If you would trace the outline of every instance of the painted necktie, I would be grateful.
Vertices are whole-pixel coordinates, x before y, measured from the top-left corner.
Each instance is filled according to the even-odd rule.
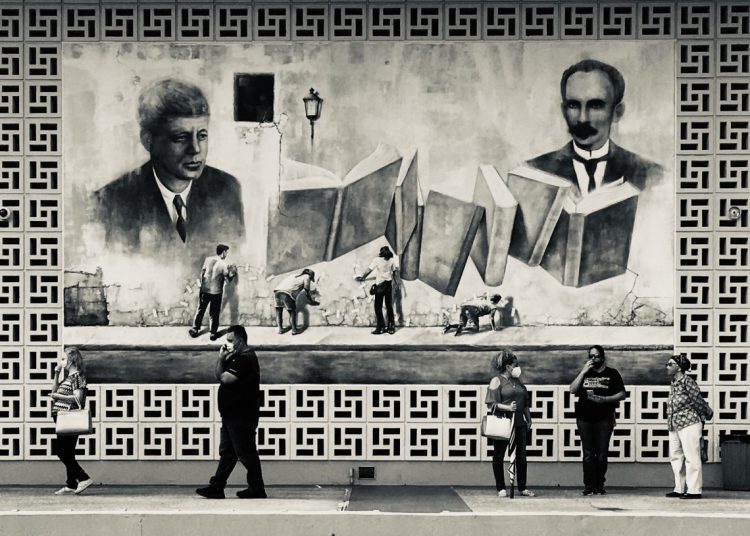
[[[582,163],[584,165],[586,172],[588,176],[588,187],[587,192],[592,192],[596,188],[595,173],[597,166],[599,162],[606,162],[606,158],[596,158],[587,160],[580,157],[576,155],[575,159]]]
[[[173,200],[173,203],[176,209],[177,213],[177,219],[175,223],[175,227],[182,241],[185,242],[186,240],[186,222],[183,216],[183,211],[186,207],[185,203],[180,195],[176,195]]]

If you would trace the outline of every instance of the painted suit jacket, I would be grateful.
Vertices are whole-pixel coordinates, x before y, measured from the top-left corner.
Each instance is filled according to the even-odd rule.
[[[193,181],[187,202],[186,243],[182,242],[171,219],[154,177],[152,164],[150,160],[140,167],[121,176],[94,193],[95,210],[94,218],[104,226],[106,247],[130,253],[165,254],[165,248],[186,251],[202,258],[220,243],[236,247],[245,237],[243,204],[240,185],[237,179],[229,174],[210,166],[205,166],[201,176]]]
[[[640,190],[646,188],[651,181],[657,180],[663,171],[662,167],[620,147],[610,140],[610,145],[602,185],[616,181],[622,178]],[[572,182],[576,196],[581,197],[577,178],[573,164],[574,149],[572,141],[560,149],[537,157],[527,161],[528,165],[546,172],[557,175]]]

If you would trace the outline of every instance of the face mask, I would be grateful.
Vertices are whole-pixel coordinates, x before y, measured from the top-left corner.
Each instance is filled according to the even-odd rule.
[[[522,371],[520,367],[518,365],[511,370],[511,376],[515,378],[519,378],[521,375]]]

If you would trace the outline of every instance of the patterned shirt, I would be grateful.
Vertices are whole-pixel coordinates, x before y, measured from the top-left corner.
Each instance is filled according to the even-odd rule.
[[[86,380],[76,371],[68,375],[58,386],[56,393],[65,396],[74,396],[76,390],[86,390]],[[77,403],[73,401],[59,400],[54,400],[52,409],[52,413],[56,414],[60,411],[68,411],[72,409],[78,409]]]
[[[690,376],[683,375],[679,378],[673,379],[671,383],[670,392],[667,404],[667,419],[669,431],[677,431],[696,423],[711,419],[713,415],[713,411],[708,404],[703,398],[696,382]]]

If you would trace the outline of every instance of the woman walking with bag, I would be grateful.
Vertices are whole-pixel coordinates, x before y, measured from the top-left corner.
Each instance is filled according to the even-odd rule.
[[[65,350],[67,360],[64,367],[58,364],[55,370],[54,380],[50,395],[53,400],[52,415],[53,419],[57,423],[59,412],[68,411],[85,407],[86,391],[85,369],[82,356],[77,347],[70,347]],[[58,435],[53,442],[53,450],[65,466],[67,476],[65,486],[55,492],[56,495],[75,494],[80,494],[93,484],[93,481],[76,460],[75,453],[78,435]]]
[[[675,481],[674,490],[666,494],[667,497],[685,499],[700,499],[702,495],[702,474],[701,441],[704,421],[712,419],[713,411],[703,398],[696,382],[685,373],[691,368],[690,360],[683,354],[672,356],[666,364],[667,375],[670,379],[670,392],[667,405],[667,418],[668,422],[670,462],[673,470]]]
[[[527,474],[526,444],[528,431],[531,426],[528,391],[525,385],[520,381],[521,369],[518,365],[518,358],[510,351],[505,349],[491,359],[491,368],[495,375],[489,384],[485,401],[488,407],[494,414],[498,415],[503,412],[510,412],[514,417],[516,464],[516,481],[520,495],[531,497],[536,495],[526,488]],[[492,464],[496,485],[496,489],[499,497],[506,497],[508,493],[505,487],[503,461],[505,453],[509,446],[509,439],[493,439],[493,457]]]

